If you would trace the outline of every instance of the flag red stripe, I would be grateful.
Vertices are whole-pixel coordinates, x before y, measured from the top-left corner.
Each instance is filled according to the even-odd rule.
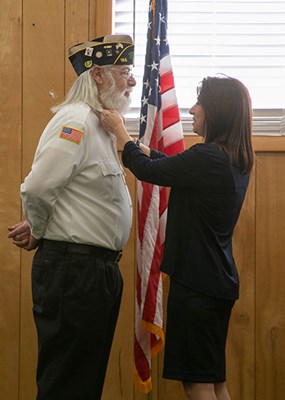
[[[134,346],[135,360],[135,362],[136,368],[142,380],[143,381],[147,381],[149,378],[150,374],[150,370],[149,363],[142,350],[140,345],[138,341],[135,336]]]
[[[170,71],[167,73],[160,77],[160,81],[161,93],[162,94],[169,90],[174,88],[174,79],[172,71]]]
[[[177,142],[173,143],[164,149],[164,153],[167,155],[171,155],[179,153],[183,151],[182,145],[184,144],[183,140],[181,144],[181,142]]]
[[[180,121],[180,115],[179,110],[177,105],[174,106],[164,111],[163,112],[163,129],[165,129],[172,125],[173,125]]]
[[[153,322],[155,314],[156,308],[156,302],[155,300],[157,296],[158,285],[160,277],[159,267],[161,259],[161,248],[159,244],[159,231],[157,234],[156,242],[150,271],[150,275],[152,279],[148,281],[148,285],[145,297],[145,304],[142,318],[146,321]]]
[[[149,147],[155,149],[157,149],[158,137],[158,113],[156,113],[154,124],[152,131],[152,133]]]
[[[146,220],[148,213],[150,202],[151,202],[153,185],[145,182],[141,182],[143,192],[142,195],[141,204],[141,208],[138,212],[138,218],[139,222],[138,227],[138,233],[140,242],[142,243],[144,235],[144,232]]]

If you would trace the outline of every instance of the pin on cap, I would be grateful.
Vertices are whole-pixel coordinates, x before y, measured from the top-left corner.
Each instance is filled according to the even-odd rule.
[[[127,35],[106,35],[106,36],[94,39],[90,41],[73,45],[68,51],[68,57],[74,69],[78,76],[85,71],[89,69],[94,65],[104,66],[105,65],[133,65],[134,55],[134,44],[131,37]]]

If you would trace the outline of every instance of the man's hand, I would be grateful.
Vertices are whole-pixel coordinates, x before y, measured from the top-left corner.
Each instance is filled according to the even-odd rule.
[[[23,247],[28,245],[30,236],[30,228],[27,221],[24,220],[12,226],[8,227],[9,235],[8,233],[8,238],[12,239],[13,244],[14,244],[19,247]]]
[[[31,235],[30,236],[29,241],[27,245],[23,247],[25,250],[30,251],[36,249],[38,247],[39,241],[36,239]]]
[[[38,245],[38,240],[37,240],[31,235],[30,228],[27,221],[24,220],[12,226],[8,227],[8,228],[9,233],[7,238],[12,239],[13,244],[28,251],[35,249]]]

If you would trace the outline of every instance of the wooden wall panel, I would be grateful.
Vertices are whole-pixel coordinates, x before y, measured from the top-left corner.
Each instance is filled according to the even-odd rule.
[[[1,0],[0,26],[0,105],[1,138],[0,155],[0,179],[1,183],[0,190],[0,399],[18,400],[18,387],[19,335],[20,326],[19,321],[20,281],[20,253],[7,239],[7,227],[18,221],[20,217],[20,208],[19,189],[21,170],[21,85],[22,54],[21,43],[22,19],[21,0]]]
[[[256,330],[255,334],[256,356],[256,400],[262,399],[267,400],[283,400],[285,392],[285,319],[284,309],[285,299],[285,271],[284,267],[285,257],[285,153],[272,153],[259,153],[257,159],[256,204],[257,232],[256,241]]]
[[[60,0],[26,0],[23,4],[23,175],[23,179],[29,172],[39,138],[46,124],[52,115],[50,108],[58,98],[62,98],[64,91],[65,42],[64,37],[64,2]],[[32,314],[31,285],[31,264],[33,253],[22,252],[21,307],[21,347],[20,370],[20,400],[29,400],[35,397],[35,377],[37,350],[37,344],[34,324]]]
[[[96,0],[95,3],[95,23],[94,30],[95,36],[93,37],[98,37],[103,36],[107,34],[112,33],[112,17],[113,13],[112,4],[112,0]]]
[[[255,170],[251,174],[250,182],[243,207],[237,224],[234,232],[233,241],[233,249],[236,262],[239,271],[240,283],[240,297],[234,306],[230,322],[227,347],[227,383],[229,391],[231,395],[231,400],[238,400],[245,399],[254,400],[255,345],[254,341],[255,319],[255,228],[256,221],[255,216]]]
[[[23,173],[25,177],[29,172],[38,140],[46,124],[52,115],[50,109],[56,102],[57,98],[62,98],[64,91],[65,42],[64,39],[64,1],[60,0],[25,0],[23,8],[23,117]]]

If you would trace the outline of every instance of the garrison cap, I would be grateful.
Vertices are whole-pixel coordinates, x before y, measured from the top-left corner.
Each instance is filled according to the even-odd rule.
[[[85,71],[96,65],[102,66],[107,65],[132,65],[134,58],[134,45],[131,37],[127,35],[109,35],[94,39],[87,42],[77,44],[71,47],[68,51],[68,57],[74,69],[78,76]]]

